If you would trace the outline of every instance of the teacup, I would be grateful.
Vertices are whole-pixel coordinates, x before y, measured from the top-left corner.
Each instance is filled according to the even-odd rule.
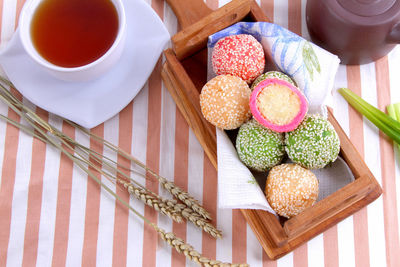
[[[44,57],[42,52],[39,51],[37,44],[35,45],[34,39],[32,35],[32,27],[38,8],[42,8],[41,4],[46,1],[57,1],[55,0],[28,0],[25,4],[21,12],[19,22],[19,36],[26,53],[39,65],[55,77],[62,80],[75,82],[92,80],[100,76],[109,70],[119,59],[122,53],[125,44],[126,28],[126,21],[125,12],[122,0],[108,0],[114,5],[118,18],[118,27],[113,44],[100,55],[92,61],[87,62],[82,65],[74,66],[67,66],[53,62],[49,59]],[[77,3],[83,3],[86,1],[76,2]]]

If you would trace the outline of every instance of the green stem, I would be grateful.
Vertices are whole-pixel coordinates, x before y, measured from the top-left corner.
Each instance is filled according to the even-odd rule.
[[[370,111],[378,120],[380,120],[395,130],[400,133],[400,122],[390,117],[385,113],[379,109],[373,106],[364,100],[356,94],[350,90],[346,88],[342,88],[338,90],[342,95],[343,96],[347,95],[348,96],[356,103],[356,106],[352,105],[354,107],[359,106]]]
[[[396,116],[396,120],[400,122],[400,103],[394,103],[396,104],[392,104],[394,105],[394,109]]]
[[[388,115],[392,118],[398,121],[400,121],[400,103],[396,103],[398,104],[391,104],[387,106]],[[397,144],[397,146],[400,152],[400,144]]]
[[[400,144],[400,123],[395,120],[391,118],[386,114],[366,102],[359,97],[348,89],[342,88],[338,90],[341,95],[346,99],[349,104],[368,119],[374,124],[383,132],[387,135],[398,144]]]

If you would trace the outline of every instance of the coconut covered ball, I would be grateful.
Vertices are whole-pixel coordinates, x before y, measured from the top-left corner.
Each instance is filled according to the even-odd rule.
[[[283,80],[287,82],[288,82],[294,86],[296,86],[295,82],[287,75],[281,72],[277,71],[270,71],[263,74],[262,74],[255,79],[251,86],[251,90],[252,90],[261,82],[267,79],[271,78],[275,78]]]
[[[205,84],[201,91],[200,98],[201,111],[205,119],[217,127],[223,129],[235,129],[239,127],[251,117],[251,113],[249,105],[249,102],[251,91],[247,83],[238,77],[230,75],[221,75],[212,79]]]
[[[340,151],[340,141],[336,132],[330,122],[320,116],[314,115],[312,116],[307,116],[299,126],[293,132],[286,133],[285,140],[286,148],[285,148],[289,158],[294,162],[299,164],[305,168],[314,169],[322,168],[331,162],[335,161]]]
[[[315,175],[311,171],[296,164],[282,164],[272,168],[269,173],[267,178],[265,191],[267,200],[274,211],[281,216],[288,218],[292,217],[298,214],[315,203],[318,197],[319,189],[318,187],[319,183]]]
[[[284,147],[284,138],[283,134],[278,133],[264,127],[253,119],[241,126],[236,139],[236,147],[239,158],[247,167],[257,171],[266,171],[272,167],[280,163],[285,154]]]
[[[233,35],[222,38],[215,44],[212,54],[212,64],[214,72],[218,75],[229,74],[240,77],[249,84],[258,76],[263,73],[265,65],[265,57],[263,47],[252,35],[244,34],[237,35]]]

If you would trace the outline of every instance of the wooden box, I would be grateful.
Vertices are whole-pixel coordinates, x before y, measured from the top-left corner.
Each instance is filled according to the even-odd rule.
[[[202,116],[199,103],[199,94],[203,86],[207,81],[207,49],[206,45],[208,36],[233,24],[240,21],[269,21],[260,8],[254,0],[235,0],[215,11],[210,10],[202,0],[167,0],[177,16],[182,30],[172,37],[173,49],[167,49],[164,53],[166,61],[162,69],[162,78],[178,107],[195,134],[215,168],[217,168],[217,161],[215,127],[206,121]],[[380,196],[382,190],[357,151],[331,113],[329,111],[329,119],[335,128],[340,138],[341,144],[340,154],[347,163],[356,179],[352,182],[304,211],[300,214],[286,221],[282,224],[275,216],[265,211],[257,210],[241,210],[246,220],[254,232],[270,259],[276,259],[288,253],[294,249],[365,206]]]

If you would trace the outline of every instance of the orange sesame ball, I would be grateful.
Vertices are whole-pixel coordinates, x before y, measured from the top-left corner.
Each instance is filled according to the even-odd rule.
[[[289,218],[298,214],[315,203],[318,197],[319,188],[318,187],[319,183],[315,175],[311,171],[296,164],[282,164],[272,168],[268,175],[265,192],[269,203],[274,211],[281,216]]]
[[[207,82],[207,84],[202,88],[200,96],[200,104],[203,115],[206,119],[208,121],[217,127],[223,129],[234,129],[239,127],[251,117],[251,113],[249,105],[249,102],[251,91],[246,82],[239,78],[231,75],[219,75]]]

